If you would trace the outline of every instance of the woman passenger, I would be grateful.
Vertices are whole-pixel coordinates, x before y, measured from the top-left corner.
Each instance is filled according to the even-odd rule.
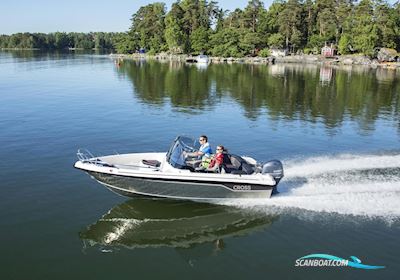
[[[201,171],[218,172],[223,163],[225,149],[224,146],[220,145],[218,145],[216,149],[216,153],[207,167],[202,166],[196,169],[197,171]]]

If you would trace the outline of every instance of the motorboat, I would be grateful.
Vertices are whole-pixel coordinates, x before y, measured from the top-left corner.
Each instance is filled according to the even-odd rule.
[[[197,63],[204,64],[208,64],[209,62],[209,57],[207,55],[201,54],[203,55],[198,55],[196,58]]]
[[[248,156],[240,156],[228,153],[224,154],[223,164],[214,172],[197,171],[193,163],[193,158],[186,156],[199,149],[199,142],[190,137],[184,136],[177,136],[167,152],[153,153],[140,153],[118,154],[95,157],[89,151],[80,149],[77,154],[79,160],[75,163],[74,167],[86,172],[94,179],[116,193],[131,197],[137,195],[160,198],[181,199],[197,201],[208,201],[243,198],[270,198],[273,193],[277,192],[277,185],[284,175],[282,164],[279,160],[272,160],[265,163],[260,163]]]

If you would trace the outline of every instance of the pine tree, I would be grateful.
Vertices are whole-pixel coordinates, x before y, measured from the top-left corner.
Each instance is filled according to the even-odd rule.
[[[153,53],[157,53],[164,49],[165,40],[164,35],[165,25],[164,21],[165,15],[165,3],[154,3],[141,7],[132,17],[132,26],[129,33],[133,40],[138,40],[140,48],[144,48],[149,51]]]
[[[301,3],[297,0],[288,0],[282,12],[280,13],[278,21],[279,23],[279,31],[285,38],[285,42],[286,48],[292,47],[299,47],[301,38],[300,26],[302,22],[301,20],[302,14],[302,10]]]
[[[376,23],[377,29],[378,37],[377,41],[379,45],[376,47],[381,47],[396,48],[396,26],[394,9],[392,9],[387,2],[380,0],[375,0],[374,7],[374,19]]]
[[[378,43],[378,29],[376,24],[374,21],[374,15],[373,4],[371,0],[363,0],[356,6],[354,14],[352,24],[352,33],[351,31],[353,46],[355,50],[362,53],[366,55],[374,55],[374,50]]]
[[[170,11],[167,15],[165,21],[166,27],[165,32],[165,36],[167,45],[170,52],[176,54],[183,53],[184,49],[185,41],[185,35],[182,27],[183,19],[183,9],[180,7],[179,2],[171,4],[173,5]]]

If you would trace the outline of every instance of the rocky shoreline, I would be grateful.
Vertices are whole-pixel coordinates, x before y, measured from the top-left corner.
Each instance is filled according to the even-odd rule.
[[[233,63],[256,64],[290,63],[303,63],[310,64],[333,65],[360,65],[374,68],[379,67],[393,69],[400,69],[400,62],[380,62],[376,59],[372,59],[363,55],[347,55],[337,56],[330,58],[326,58],[320,55],[288,55],[290,56],[278,57],[252,57],[236,58],[230,57],[226,58],[222,57],[209,57],[210,63]],[[158,54],[159,55],[136,54],[110,54],[110,57],[117,59],[139,59],[165,61],[171,61],[186,62],[195,60],[196,56],[182,55]]]

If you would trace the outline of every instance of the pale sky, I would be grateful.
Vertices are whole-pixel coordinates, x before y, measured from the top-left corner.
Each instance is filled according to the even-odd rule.
[[[169,10],[174,0],[155,0],[151,1],[119,0],[112,1],[98,0],[70,0],[66,1],[48,0],[13,0],[9,1],[4,1],[0,6],[0,34],[10,34],[20,32],[41,32],[46,33],[59,31],[62,32],[88,32],[92,31],[121,32],[128,30],[131,23],[130,18],[140,7],[150,3],[159,2],[164,2]],[[236,8],[244,8],[247,4],[249,0],[218,0],[219,6],[225,9],[233,10]],[[269,6],[272,0],[264,0],[265,7]]]

